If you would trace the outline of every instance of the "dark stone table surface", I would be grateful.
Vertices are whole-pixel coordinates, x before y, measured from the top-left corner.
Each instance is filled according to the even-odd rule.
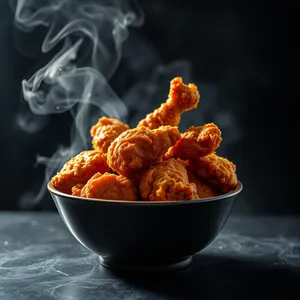
[[[281,295],[286,299],[290,298],[293,290],[297,291],[296,298],[300,296],[300,218],[292,217],[230,217],[225,227],[213,243],[200,253],[195,255],[191,265],[185,269],[169,273],[135,274],[114,272],[99,265],[96,255],[90,252],[80,245],[69,232],[57,212],[1,212],[0,217],[0,300],[37,299],[81,300],[104,299],[147,299],[151,300],[166,299],[251,299],[263,296],[267,299]]]

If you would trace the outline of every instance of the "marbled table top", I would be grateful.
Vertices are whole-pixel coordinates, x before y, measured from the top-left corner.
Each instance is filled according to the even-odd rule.
[[[162,274],[127,274],[116,273],[99,265],[96,255],[87,250],[77,242],[64,225],[58,213],[48,213],[40,212],[32,213],[2,212],[0,216],[0,300],[37,299],[87,300],[98,299],[154,299],[231,299],[235,298],[252,299],[263,293],[269,298],[296,288],[300,295],[300,218],[251,217],[231,217],[222,231],[214,242],[200,253],[194,256],[192,264],[184,270]]]

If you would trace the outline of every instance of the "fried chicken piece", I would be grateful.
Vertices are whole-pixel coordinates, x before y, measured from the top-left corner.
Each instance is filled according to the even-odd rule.
[[[121,175],[128,176],[134,172],[148,167],[159,161],[170,147],[176,143],[180,138],[180,133],[177,127],[167,126],[162,126],[156,129],[152,130],[146,127],[142,126],[141,127],[130,129],[124,132],[114,140],[108,149],[107,156],[107,162],[111,169]]]
[[[85,184],[79,183],[81,184],[76,184],[76,185],[72,187],[71,192],[72,190],[72,195],[79,196],[81,196],[81,191]]]
[[[87,150],[81,152],[71,159],[65,163],[60,172],[59,172],[51,179],[51,183],[54,188],[62,192],[66,193],[71,194],[72,187],[78,184],[85,184],[95,173],[100,172],[102,173],[110,171],[105,158],[101,151],[93,150]]]
[[[140,120],[137,127],[144,126],[153,129],[166,125],[174,126],[178,126],[180,122],[181,116],[185,111],[191,110],[197,107],[199,103],[200,99],[200,95],[197,87],[195,84],[191,83],[187,85],[183,83],[182,77],[177,77],[170,81],[170,89],[169,93],[168,98],[165,103],[162,103],[160,107],[156,109],[151,113],[148,114],[145,119]]]
[[[129,126],[118,120],[113,118],[101,117],[103,118],[99,118],[98,122],[94,125],[91,127],[90,132],[92,139],[92,144],[94,149],[102,151],[103,153],[107,153],[108,148],[114,139],[120,135],[123,132],[129,129]]]
[[[207,182],[210,186],[214,188],[215,192],[218,194],[223,194],[228,192],[234,189],[237,185],[238,180],[236,173],[236,167],[234,163],[225,158],[219,156],[214,153],[198,158],[195,160],[189,162],[190,169],[195,171],[198,176]]]
[[[221,132],[219,128],[213,123],[209,123],[202,126],[198,126],[196,127],[192,126],[188,128],[185,132],[181,134],[181,139],[173,146],[169,149],[164,158],[180,158],[184,160],[193,159],[213,153],[219,146],[222,140],[221,136]]]
[[[138,201],[139,199],[138,191],[133,182],[129,179],[124,176],[108,173],[100,174],[102,173],[97,173],[91,177],[80,191],[80,197],[93,198],[115,200],[121,200]],[[78,195],[79,187],[72,187],[73,195]]]
[[[197,193],[199,197],[199,199],[206,198],[208,198],[216,196],[214,192],[210,186],[193,173],[194,172],[187,172],[188,176],[189,182],[195,184],[197,189]]]
[[[154,201],[167,201],[188,200],[199,199],[197,192],[196,185],[193,183],[189,183],[187,172],[185,166],[185,162],[179,159],[175,159],[171,158],[171,159],[157,163],[156,165],[152,166],[147,170],[144,173],[141,179],[139,187],[140,193],[143,200]]]

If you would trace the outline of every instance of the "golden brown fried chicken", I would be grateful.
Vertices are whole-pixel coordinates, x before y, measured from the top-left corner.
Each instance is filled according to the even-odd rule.
[[[238,181],[236,173],[236,166],[232,162],[225,158],[219,156],[214,153],[206,156],[204,156],[190,162],[189,165],[190,169],[195,171],[198,176],[206,181],[209,185],[213,187],[217,194],[221,194],[226,193],[232,190],[236,187]]]
[[[189,85],[184,84],[181,77],[178,77],[173,79],[170,83],[170,89],[167,101],[161,104],[161,106],[146,116],[146,118],[142,120],[138,123],[138,127],[143,126],[153,129],[166,125],[175,126],[179,125],[182,113],[193,109],[197,107],[200,100],[200,95],[198,89],[196,85],[192,83],[188,84]]]
[[[108,148],[114,139],[120,135],[123,132],[129,129],[129,126],[120,121],[116,119],[104,117],[101,117],[96,124],[91,127],[90,133],[92,137],[92,144],[94,149],[102,151],[103,153],[107,153]]]
[[[136,171],[146,168],[160,160],[167,150],[180,139],[180,133],[177,127],[169,126],[162,126],[156,129],[152,130],[146,127],[142,126],[137,128],[127,130],[114,140],[108,149],[107,156],[107,162],[111,169],[122,175],[127,176]]]
[[[60,172],[59,172],[51,179],[51,183],[54,188],[62,192],[70,194],[72,187],[78,184],[85,184],[95,173],[100,172],[102,173],[110,171],[105,158],[101,151],[93,150],[87,150],[81,152],[71,159],[65,163]]]
[[[81,191],[85,184],[76,184],[76,185],[72,187],[71,192],[72,190],[72,195],[77,196],[81,196]]]
[[[193,173],[188,171],[188,178],[190,183],[194,183],[195,184],[197,189],[197,193],[199,197],[199,199],[212,197],[216,196],[214,192],[210,186]]]
[[[179,159],[172,159],[160,162],[146,170],[143,175],[140,182],[139,188],[141,196],[143,200],[154,201],[167,201],[186,200],[199,199],[197,192],[196,185],[193,183],[189,183],[187,172],[185,166],[185,162]]]
[[[204,156],[214,152],[219,146],[222,140],[221,136],[221,132],[219,128],[213,123],[209,123],[202,126],[196,126],[198,127],[191,126],[181,135],[181,139],[173,146],[169,149],[164,158],[180,158],[184,160],[190,159],[194,159],[198,157]]]
[[[88,198],[106,199],[117,200],[139,201],[138,191],[131,180],[121,175],[119,175],[108,173],[100,174],[102,173],[97,173],[91,177],[83,188],[78,187],[73,187],[72,191],[74,196],[75,195]]]

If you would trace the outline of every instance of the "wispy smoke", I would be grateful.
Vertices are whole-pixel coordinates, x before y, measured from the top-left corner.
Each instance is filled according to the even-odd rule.
[[[46,182],[61,167],[62,163],[79,151],[89,148],[89,130],[96,117],[104,114],[108,116],[125,120],[128,112],[126,107],[109,85],[107,81],[114,73],[120,62],[123,42],[128,38],[128,26],[140,26],[143,21],[143,14],[135,1],[105,0],[21,0],[17,1],[10,1],[15,13],[15,22],[18,28],[24,31],[31,31],[40,26],[44,26],[49,29],[41,47],[42,53],[46,53],[61,45],[58,52],[48,64],[36,71],[30,79],[22,81],[22,87],[23,95],[32,113],[36,115],[45,115],[63,113],[69,110],[75,119],[69,147],[59,148],[52,158],[39,157],[38,161],[46,164]],[[16,119],[19,126],[23,126],[29,133],[39,129],[39,126],[34,126],[30,119],[18,115]],[[35,205],[43,195],[41,190],[36,197],[31,197],[31,206]],[[24,195],[21,200],[21,206],[27,206],[28,195]],[[31,125],[29,130],[27,125]]]

